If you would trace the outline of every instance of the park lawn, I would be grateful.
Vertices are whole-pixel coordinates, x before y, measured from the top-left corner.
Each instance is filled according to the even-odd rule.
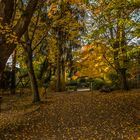
[[[140,114],[137,110],[140,110],[140,90],[132,90],[128,92],[117,91],[110,93],[102,93],[95,91],[93,93],[89,92],[50,93],[49,93],[40,104],[35,105],[31,103],[31,95],[13,96],[4,97],[2,107],[2,111],[0,115],[0,140],[140,140],[140,123],[135,118],[136,114]]]

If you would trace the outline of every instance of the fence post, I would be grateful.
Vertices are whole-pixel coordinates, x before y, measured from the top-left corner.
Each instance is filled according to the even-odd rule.
[[[90,89],[93,94],[93,82],[91,82],[90,85]]]

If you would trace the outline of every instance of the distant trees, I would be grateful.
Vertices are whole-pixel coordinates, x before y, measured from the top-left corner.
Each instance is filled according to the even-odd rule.
[[[83,23],[80,17],[84,16],[84,9],[82,9],[79,5],[73,4],[77,2],[69,1],[63,1],[63,0],[59,2],[57,1],[50,3],[50,7],[48,13],[48,17],[50,20],[51,28],[55,34],[54,37],[56,40],[56,62],[55,60],[56,66],[56,75],[55,73],[56,81],[56,91],[64,91],[65,89],[65,77],[66,67],[69,62],[70,59],[68,58],[72,52],[73,48],[74,48],[79,44],[80,46],[80,40],[78,43],[78,39],[80,39],[81,31],[81,30],[83,27]],[[73,45],[73,44],[77,44],[77,45]]]
[[[128,69],[129,61],[130,60],[129,55],[132,52],[130,51],[134,48],[130,48],[129,46],[133,41],[133,39],[137,36],[132,33],[136,32],[138,26],[139,26],[138,22],[140,21],[137,17],[138,11],[139,10],[138,1],[129,1],[123,0],[113,1],[115,0],[108,1],[104,0],[96,3],[93,3],[92,18],[92,23],[93,27],[91,33],[90,31],[91,40],[94,42],[99,42],[97,43],[102,44],[107,48],[105,49],[110,51],[110,60],[108,60],[105,53],[102,54],[104,58],[104,62],[105,60],[110,66],[110,63],[119,76],[121,83],[121,87],[126,90],[128,89],[127,78],[126,73]]]

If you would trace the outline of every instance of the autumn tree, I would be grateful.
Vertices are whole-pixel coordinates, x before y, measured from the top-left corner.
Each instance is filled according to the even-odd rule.
[[[122,89],[128,90],[126,89],[128,89],[126,73],[128,68],[128,64],[129,60],[128,55],[129,48],[130,50],[129,44],[132,40],[135,37],[131,35],[132,30],[136,30],[136,26],[138,21],[133,20],[138,11],[137,11],[139,7],[138,5],[138,1],[135,2],[131,1],[123,1],[117,0],[119,1],[113,1],[115,0],[110,1],[102,0],[104,1],[100,1],[97,3],[93,3],[93,11],[92,9],[93,17],[93,21],[92,19],[93,26],[91,35],[93,40],[96,41],[102,42],[107,45],[105,46],[110,48],[110,53],[112,53],[113,54],[112,59],[114,61],[110,61],[106,59],[110,64],[112,64],[120,78],[121,84]],[[106,57],[105,54],[104,57]]]
[[[82,76],[86,76],[94,78],[98,78],[99,77],[104,78],[108,72],[109,73],[112,69],[114,69],[113,65],[108,63],[106,60],[107,58],[110,62],[112,55],[111,57],[110,50],[107,48],[106,48],[105,44],[102,44],[94,42],[89,45],[86,45],[82,47],[83,48],[79,50],[74,54],[77,56],[78,56],[75,64],[79,69],[80,75]],[[105,60],[104,56],[105,54],[106,58]]]
[[[73,49],[69,49],[75,46],[70,46],[70,45],[79,43],[78,42],[78,38],[79,39],[82,27],[80,15],[84,14],[84,10],[77,5],[75,1],[74,3],[71,1],[63,1],[57,2],[56,0],[56,3],[52,3],[50,4],[50,8],[48,12],[48,16],[52,23],[52,28],[55,33],[57,42],[56,47],[57,45],[56,64],[56,86],[56,90],[59,91],[63,91],[65,88],[65,70],[67,62],[67,56],[70,56],[67,54],[72,52],[69,52]]]
[[[35,74],[36,68],[36,63],[38,63],[40,61],[41,64],[41,59],[39,58],[44,56],[39,55],[38,52],[43,53],[42,46],[43,45],[47,46],[47,44],[43,44],[44,41],[48,33],[48,31],[45,24],[40,20],[42,20],[42,16],[41,16],[43,11],[42,10],[43,5],[41,4],[39,4],[36,11],[35,12],[29,25],[27,30],[24,34],[24,35],[21,39],[21,44],[24,51],[25,57],[25,62],[27,66],[27,69],[30,80],[32,92],[33,94],[33,102],[37,102],[40,101],[40,97],[38,88],[37,77],[36,72]],[[39,68],[39,63],[38,66]],[[45,29],[47,30],[44,30]]]
[[[12,21],[17,11],[15,10],[17,10],[16,6],[19,1],[11,0],[1,0],[0,3],[0,12],[1,24],[1,28],[2,32],[0,34],[1,38],[0,47],[0,78],[1,76],[3,71],[6,63],[9,57],[12,53],[16,47],[15,41],[13,38],[13,36],[16,36],[17,39],[20,39],[27,29],[30,22],[33,14],[35,10],[38,3],[38,0],[30,0],[27,5],[24,11],[20,16],[16,23],[12,24],[11,23],[11,19]],[[8,36],[9,38],[10,41],[8,41]]]

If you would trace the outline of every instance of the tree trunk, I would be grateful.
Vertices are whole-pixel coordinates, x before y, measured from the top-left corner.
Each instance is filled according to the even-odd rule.
[[[61,56],[60,51],[58,48],[57,61],[57,68],[56,75],[57,73],[56,78],[57,76],[56,83],[56,90],[57,92],[61,92]]]
[[[39,102],[40,100],[39,91],[38,90],[38,86],[34,71],[32,60],[32,50],[30,45],[28,45],[27,48],[26,57],[27,55],[27,59],[26,62],[27,60],[26,64],[27,63],[29,78],[30,76],[31,86],[31,87],[33,95],[33,102],[36,103],[34,102]]]
[[[5,23],[10,24],[10,22],[12,18],[12,16],[14,12],[15,0],[1,0],[0,3],[0,17],[2,17],[2,22]]]
[[[116,36],[116,40],[113,45],[113,49],[115,49],[114,54],[114,60],[115,68],[120,78],[121,85],[121,89],[126,90],[130,89],[128,88],[127,79],[126,72],[127,68],[126,70],[127,64],[127,59],[125,46],[127,45],[126,42],[124,27],[124,25],[118,25],[117,30]],[[120,50],[122,51],[120,52],[124,55],[123,56],[120,60],[119,51]]]
[[[12,56],[12,69],[11,82],[11,94],[15,94],[16,92],[16,50],[15,50]]]
[[[23,14],[21,16],[19,20],[13,29],[13,33],[14,31],[19,39],[20,39],[27,29],[33,14],[38,3],[38,0],[30,0],[28,3],[27,7]],[[2,72],[3,72],[7,61],[9,57],[13,52],[16,47],[16,45],[12,44],[6,44],[5,42],[5,38],[0,38],[0,78],[1,80]],[[15,1],[13,0],[1,0],[0,3],[0,17],[4,18],[3,19],[3,22],[9,24],[12,18],[14,6],[13,2]],[[9,9],[10,7],[10,11]]]
[[[62,88],[62,81],[61,77],[62,71],[62,62],[61,64],[62,60],[62,52],[63,54],[62,50],[62,46],[63,40],[62,39],[63,35],[62,37],[63,34],[61,30],[61,29],[58,28],[57,33],[58,31],[58,48],[57,52],[58,50],[57,55],[57,69],[56,74],[57,72],[56,78],[57,76],[56,83],[56,90],[57,92],[61,92]]]
[[[38,0],[30,0],[28,3],[28,4],[25,11],[24,12],[21,16],[21,17],[18,21],[14,28],[14,31],[18,37],[20,37],[24,34],[27,29],[32,17],[36,7],[38,3]]]
[[[65,62],[63,57],[62,64],[62,71],[61,75],[62,73],[61,80],[61,85],[62,83],[61,87],[61,91],[65,91]]]
[[[125,68],[121,68],[123,69],[119,69],[119,71],[121,82],[121,89],[125,90],[129,90],[128,83],[127,83],[126,70],[128,69]]]

